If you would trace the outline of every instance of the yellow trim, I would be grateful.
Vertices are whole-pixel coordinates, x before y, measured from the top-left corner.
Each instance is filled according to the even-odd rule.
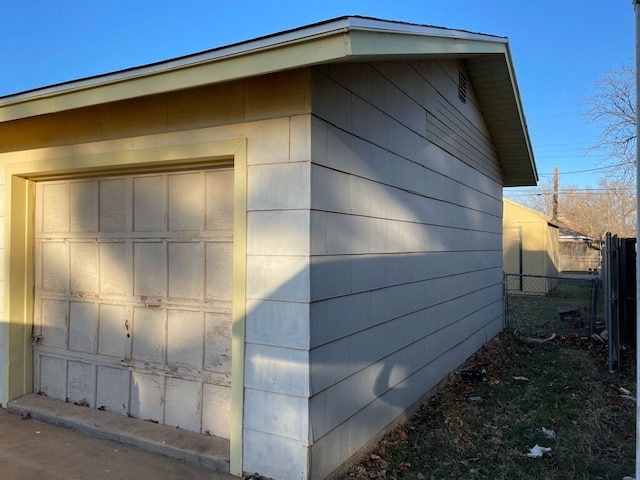
[[[231,474],[242,475],[242,439],[244,359],[244,341],[246,306],[246,228],[247,156],[246,139],[232,140],[112,152],[44,160],[24,161],[6,164],[5,207],[5,251],[4,255],[5,275],[4,295],[5,301],[5,323],[0,324],[4,334],[2,381],[3,385],[1,402],[4,406],[11,399],[33,390],[33,372],[31,339],[34,295],[33,222],[35,183],[47,179],[160,170],[170,170],[229,164],[233,160],[234,170],[234,243],[232,335],[231,429],[230,436]]]
[[[319,37],[314,37],[310,45],[307,39],[267,48],[216,59],[203,63],[182,66],[158,72],[144,73],[144,66],[139,74],[129,77],[125,74],[112,74],[103,79],[99,78],[95,84],[83,85],[82,81],[62,86],[52,93],[43,93],[39,96],[37,91],[23,100],[9,98],[5,106],[0,98],[0,122],[4,122],[29,117],[156,94],[247,78],[270,73],[298,68],[310,65],[326,63],[332,60],[346,58],[348,51],[348,38],[342,30]]]
[[[234,165],[234,217],[233,274],[232,366],[231,375],[232,380],[231,387],[230,452],[230,473],[239,476],[243,476],[242,459],[242,442],[244,387],[244,358],[246,306],[246,249],[247,227],[247,159],[246,141],[237,147],[235,158],[241,157],[243,161],[236,161]]]

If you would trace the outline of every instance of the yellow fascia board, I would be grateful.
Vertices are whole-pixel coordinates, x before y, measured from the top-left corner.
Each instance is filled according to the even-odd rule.
[[[242,443],[244,372],[244,348],[246,305],[246,237],[247,155],[246,138],[239,139],[128,150],[129,142],[123,142],[123,150],[48,159],[45,151],[38,151],[37,159],[5,164],[5,241],[4,262],[5,274],[4,291],[5,321],[0,323],[4,339],[1,379],[3,383],[1,403],[5,405],[10,400],[33,390],[33,361],[32,338],[34,288],[34,239],[32,222],[35,196],[35,182],[48,179],[173,169],[203,166],[206,161],[212,167],[234,163],[234,220],[232,326],[232,366],[230,436],[230,472],[235,475],[242,475]]]
[[[306,38],[249,52],[235,54],[198,63],[170,66],[163,70],[156,66],[117,73],[44,90],[41,95],[34,91],[0,100],[0,123],[29,117],[140,97],[230,81],[342,59],[350,55],[348,34],[342,30],[310,39]]]

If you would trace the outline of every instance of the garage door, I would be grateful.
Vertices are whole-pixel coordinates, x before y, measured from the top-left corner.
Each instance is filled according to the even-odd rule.
[[[206,170],[39,182],[36,186],[34,341],[34,386],[36,392],[87,407],[111,411],[206,434],[229,438],[231,363],[231,329],[233,202],[233,169]]]

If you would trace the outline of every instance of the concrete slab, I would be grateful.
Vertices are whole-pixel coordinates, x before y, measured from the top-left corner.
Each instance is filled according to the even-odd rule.
[[[225,474],[229,474],[229,441],[216,437],[202,435],[171,427],[128,417],[110,412],[83,407],[35,394],[28,394],[11,401],[6,405],[8,411],[15,414],[77,431],[81,433],[137,447],[147,452],[169,457]]]

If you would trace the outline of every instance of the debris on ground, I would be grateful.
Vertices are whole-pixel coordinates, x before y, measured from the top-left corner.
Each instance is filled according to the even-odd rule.
[[[467,366],[461,369],[458,373],[463,379],[470,380],[478,381],[483,380],[486,374],[486,370],[473,365]]]
[[[584,323],[580,311],[581,310],[577,307],[558,306],[557,310],[560,321],[567,323],[574,328],[584,328]]]
[[[606,372],[607,345],[595,342],[587,335],[554,335],[528,342],[524,336],[502,333],[482,347],[461,366],[443,387],[419,409],[410,420],[388,433],[360,463],[351,466],[339,479],[344,480],[398,479],[433,480],[444,478],[514,478],[513,473],[522,480],[581,478],[622,478],[635,463],[635,405],[620,397],[623,391],[635,392],[635,376],[624,372],[635,372],[635,351],[621,356],[624,367],[614,381]],[[534,462],[528,458],[536,452],[545,459]],[[587,455],[593,455],[593,461],[582,461]],[[514,380],[515,376],[534,380]],[[534,443],[539,449],[528,449]],[[553,472],[547,470],[551,464]]]
[[[537,444],[535,446],[531,448],[529,453],[527,453],[527,457],[532,458],[539,458],[543,456],[545,452],[546,453],[550,452],[553,449],[550,447],[543,447]]]
[[[555,439],[556,437],[556,433],[554,430],[545,428],[546,427],[542,427],[541,429],[544,434],[550,439]]]
[[[556,333],[552,333],[549,337],[541,339],[542,338],[528,337],[518,337],[522,340],[527,343],[545,343],[556,339],[557,337]]]

